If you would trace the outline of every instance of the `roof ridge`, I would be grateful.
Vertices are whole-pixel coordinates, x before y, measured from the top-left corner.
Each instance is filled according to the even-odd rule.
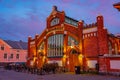
[[[23,42],[22,40],[22,42],[18,41],[8,40],[4,40],[6,43],[14,49],[20,49],[27,50],[27,42]]]

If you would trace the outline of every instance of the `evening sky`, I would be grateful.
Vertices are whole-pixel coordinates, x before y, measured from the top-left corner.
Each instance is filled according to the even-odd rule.
[[[79,21],[80,20],[84,20],[85,24],[95,23],[96,21],[96,17],[99,15],[103,15],[104,17],[104,25],[108,30],[110,32],[114,34],[120,33],[120,12],[112,6],[114,5],[112,4],[119,2],[119,0],[0,0],[0,38],[10,40],[20,40],[27,41],[28,37],[28,36],[32,36],[34,39],[35,34],[41,34],[42,32],[46,27],[46,18],[48,17],[52,10],[52,6],[56,5],[57,6],[59,11],[65,11],[65,13],[66,15]]]

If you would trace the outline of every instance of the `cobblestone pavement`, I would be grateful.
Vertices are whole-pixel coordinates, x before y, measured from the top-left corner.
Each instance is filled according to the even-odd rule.
[[[120,77],[112,76],[108,76],[98,75],[84,74],[80,74],[78,75],[69,73],[61,74],[53,74],[41,75],[26,73],[20,72],[16,72],[12,70],[8,70],[0,69],[0,80],[120,80]]]

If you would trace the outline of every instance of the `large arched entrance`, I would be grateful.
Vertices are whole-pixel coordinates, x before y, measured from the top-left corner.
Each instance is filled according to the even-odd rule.
[[[69,55],[69,70],[72,72],[76,71],[75,70],[75,66],[80,66],[78,55],[79,57],[79,55],[78,51],[75,49],[71,49]]]

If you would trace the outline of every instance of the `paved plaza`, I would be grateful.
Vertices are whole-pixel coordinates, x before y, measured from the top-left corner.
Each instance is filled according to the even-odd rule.
[[[27,73],[21,72],[17,72],[12,70],[8,70],[0,69],[0,80],[120,80],[120,77],[114,76],[97,75],[87,74],[81,74],[77,75],[72,73],[68,73],[56,74],[52,74],[40,75]]]

